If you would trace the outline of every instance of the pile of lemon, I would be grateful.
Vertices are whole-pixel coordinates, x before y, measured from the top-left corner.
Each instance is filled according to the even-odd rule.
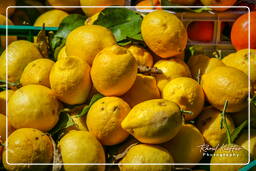
[[[143,19],[141,27],[142,36],[147,47],[132,45],[122,47],[117,44],[112,32],[103,26],[86,24],[75,29],[68,35],[65,46],[60,52],[56,62],[42,56],[34,43],[23,40],[14,41],[9,45],[8,50],[3,52],[0,58],[0,79],[5,81],[7,76],[9,82],[20,82],[21,88],[0,92],[1,141],[5,142],[8,137],[8,144],[1,150],[4,167],[8,170],[48,170],[50,166],[40,165],[27,165],[26,163],[52,163],[56,152],[52,140],[47,132],[56,126],[63,106],[85,104],[94,94],[99,93],[105,96],[93,104],[85,117],[72,117],[76,125],[67,129],[57,144],[63,162],[65,171],[101,171],[105,170],[105,165],[99,165],[106,162],[106,148],[125,142],[130,134],[138,142],[127,148],[125,154],[118,162],[120,171],[170,171],[174,169],[173,163],[190,163],[179,167],[194,167],[205,155],[201,147],[205,144],[215,147],[221,145],[226,136],[226,127],[221,128],[222,111],[226,100],[228,102],[226,122],[231,132],[243,121],[247,119],[248,107],[248,96],[256,82],[256,50],[251,49],[249,58],[249,50],[245,49],[229,55],[221,60],[203,55],[192,56],[186,64],[183,59],[185,48],[187,44],[187,34],[184,25],[175,15],[162,10],[157,10],[146,15]],[[239,156],[226,156],[214,155],[210,163],[247,163],[249,159],[246,132],[236,143],[223,146],[213,154],[228,154],[227,148],[238,149],[231,152]],[[138,66],[154,67],[161,70],[161,74],[146,75],[138,72]],[[238,170],[242,165],[216,166],[211,166],[211,171],[228,170]],[[256,156],[256,134],[251,139],[251,155]],[[8,108],[8,135],[6,135],[6,108]],[[132,165],[145,163],[164,163],[161,165]],[[90,165],[75,165],[75,163],[95,163]],[[13,165],[9,163],[25,163],[24,165]],[[250,72],[250,78],[251,86],[248,85],[248,76]],[[8,102],[8,107],[4,105]],[[190,110],[190,114],[185,113]]]

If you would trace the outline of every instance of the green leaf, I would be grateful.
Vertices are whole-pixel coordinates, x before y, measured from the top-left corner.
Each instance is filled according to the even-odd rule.
[[[208,11],[212,11],[212,9],[207,7],[204,7],[200,8],[195,8],[190,10],[196,13],[200,13]]]
[[[86,105],[78,115],[75,116],[77,117],[81,117],[87,114],[87,113],[92,105],[98,100],[104,97],[104,96],[100,94],[97,94],[93,96],[90,101],[89,105]]]
[[[256,96],[255,96],[253,97],[252,98],[250,101],[252,105],[253,104],[255,107],[256,105]]]
[[[55,60],[57,56],[59,51],[64,45],[67,37],[70,32],[76,28],[80,26],[84,25],[84,23],[87,18],[86,16],[78,14],[70,14],[70,15],[64,18],[61,23],[58,30],[53,36],[52,40],[50,41],[50,45],[52,49],[54,52]],[[57,52],[54,51],[57,50]]]
[[[121,44],[125,42],[129,44],[131,41],[131,39],[135,41],[141,41],[143,40],[141,34],[141,28],[142,16],[138,13],[129,9],[125,8],[106,8],[99,14],[98,18],[94,23],[94,24],[103,26],[111,30],[113,33],[117,42],[121,42]]]
[[[61,112],[59,120],[55,127],[51,130],[48,132],[53,136],[58,133],[64,129],[69,127],[75,125],[75,123],[71,117],[67,112]]]
[[[239,135],[242,131],[248,124],[248,120],[246,120],[240,124],[231,134],[231,142],[234,142]],[[223,144],[227,144],[228,140],[227,136],[223,142]]]

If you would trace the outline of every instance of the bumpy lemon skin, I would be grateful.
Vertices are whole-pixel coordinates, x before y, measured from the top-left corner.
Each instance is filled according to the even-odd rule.
[[[6,103],[7,99],[6,94],[7,92],[8,100],[9,100],[12,95],[13,95],[15,91],[11,90],[6,90],[1,92],[0,93],[0,113],[7,115],[6,114]]]
[[[40,15],[36,20],[34,24],[34,26],[41,27],[42,27],[44,23],[45,25],[45,27],[59,27],[59,26],[63,19],[69,15],[69,14],[64,11],[58,9],[54,9],[49,11],[48,11]]]
[[[48,136],[48,135],[36,129],[30,128],[23,128],[17,130],[10,135],[8,139],[8,147],[9,148],[5,147],[3,155],[3,163],[5,168],[9,171],[18,171],[16,170],[24,171],[22,170],[32,171],[36,170],[41,171],[47,170],[49,169],[47,165],[9,165],[8,163],[47,163],[51,163],[53,159],[53,145],[51,140]],[[7,164],[7,162],[6,153],[8,153],[8,162]]]
[[[221,113],[220,111],[216,109],[211,106],[207,106],[209,107],[204,108],[200,115],[199,116],[196,121],[196,125],[197,127],[203,135],[206,142],[213,147],[215,147],[219,145],[222,145],[223,142],[226,137],[226,129],[225,125],[222,126],[224,126],[221,130],[221,117],[222,119]],[[231,117],[228,115],[226,116],[226,121],[230,131],[232,133],[235,128],[235,126]]]
[[[17,90],[11,97],[8,104],[9,114],[8,113],[10,123],[15,129],[22,128],[34,128],[38,129],[42,131],[48,131],[54,127],[57,122],[59,118],[59,113],[60,105],[52,90],[44,86],[40,85],[27,85]]]
[[[226,112],[238,112],[242,110],[246,107],[248,103],[247,99],[248,93],[248,76],[244,73],[241,71],[237,69],[232,67],[225,66],[223,67],[218,67],[214,69],[210,72],[206,74],[203,75],[202,78],[201,84],[205,93],[207,99],[209,103],[219,110],[223,110],[224,104],[227,99],[228,102],[228,106]]]
[[[181,127],[183,122],[183,117],[177,104],[167,100],[163,99],[155,99],[149,100],[138,104],[138,105],[134,106],[125,119],[121,123],[122,128],[124,129],[132,135],[138,140],[143,143],[152,144],[158,144],[166,142],[173,138],[177,134]]]
[[[176,103],[180,106],[181,109],[191,111],[192,113],[193,114],[188,114],[184,116],[186,121],[187,120],[192,120],[197,117],[203,108],[205,99],[203,90],[201,86],[194,80],[191,78],[184,77],[180,77],[172,80],[166,85],[163,91],[162,96],[164,99],[170,100]]]
[[[208,73],[215,68],[219,66],[225,66],[225,64],[220,60],[216,58],[209,58],[208,56],[201,54],[199,55],[192,56],[189,58],[188,65],[189,67],[193,77],[195,79],[201,78],[201,76],[207,73]]]
[[[4,115],[0,113],[0,124],[1,122],[0,127],[0,141],[5,142],[7,137],[14,131],[14,127],[13,129],[12,127],[9,122],[7,127],[6,127],[6,123],[7,117]],[[8,136],[6,133],[6,128],[8,129]]]
[[[163,72],[162,74],[158,74],[156,75],[157,85],[161,92],[162,92],[166,84],[173,79],[180,77],[191,77],[191,73],[188,66],[187,65],[184,61],[178,58],[171,58],[173,59],[161,60],[157,61],[153,66],[159,69]]]
[[[97,54],[103,49],[107,47],[109,47],[115,44],[116,42],[114,37],[111,31],[108,29],[102,26],[98,25],[84,25],[86,26],[81,26],[77,28],[70,32],[67,38],[66,43],[66,52],[68,56],[76,56],[82,59],[88,63],[90,65],[92,65],[94,59]]]
[[[99,53],[98,53],[93,62],[91,70],[91,76],[93,84],[97,91],[101,93],[106,96],[120,96],[124,94],[131,88],[134,83],[136,79],[137,71],[137,64],[136,60],[132,55],[126,48],[118,46],[119,45],[115,45],[104,49]]]
[[[223,58],[222,60],[225,65],[230,66],[236,68],[240,70],[248,75],[248,66],[250,63],[250,79],[252,83],[255,83],[256,81],[256,49],[250,49],[250,54],[249,53],[249,49],[242,49],[244,50],[240,50],[235,53],[233,53]],[[249,54],[250,55],[250,59],[249,56]]]
[[[238,145],[234,144],[228,144],[223,146],[216,151],[214,153],[211,159],[211,164],[218,163],[240,163],[243,165],[211,165],[210,168],[211,171],[234,171],[244,167],[248,162],[248,151],[246,150],[242,147]],[[223,156],[220,156],[221,155]],[[230,156],[231,155],[233,156]]]
[[[200,132],[196,127],[191,124],[184,124],[176,136],[168,142],[163,145],[172,155],[176,163],[198,163],[202,159],[203,155],[201,151],[200,146],[204,144],[204,138]],[[194,167],[192,166],[182,166],[185,167]]]
[[[62,58],[68,57],[66,51],[66,46],[65,46],[63,47],[62,47],[57,56],[57,60],[61,59]]]
[[[65,57],[67,58],[62,58],[57,61],[53,66],[50,75],[50,82],[51,88],[55,94],[58,98],[58,99],[67,104],[71,105],[84,103],[87,99],[91,88],[90,69],[90,67],[86,62],[81,59],[77,57]]]
[[[173,171],[174,167],[171,165],[131,165],[134,163],[138,164],[139,163],[174,163],[172,156],[167,150],[160,146],[154,145],[140,144],[138,145],[132,146],[128,151],[124,158],[120,161],[120,163],[119,167],[121,171],[169,171]],[[123,164],[132,164],[130,165],[121,165]]]
[[[128,49],[135,58],[138,64],[138,65],[142,65],[150,67],[154,66],[153,65],[153,57],[147,50],[140,46],[136,45],[132,45],[128,47]]]
[[[163,10],[157,10],[155,11],[150,13],[145,16],[142,22],[141,26],[141,30],[142,36],[145,42],[150,49],[157,55],[163,58],[172,57],[181,54],[184,50],[186,46],[187,42],[187,33],[185,28],[182,22],[175,15]]]
[[[104,150],[102,146],[96,138],[88,132],[86,131],[78,131],[72,130],[64,136],[63,136],[59,142],[58,147],[60,150],[63,162],[64,163],[105,163],[105,155]],[[104,171],[105,169],[105,165],[64,165],[64,170],[67,171],[85,171],[83,170]]]
[[[122,6],[125,5],[125,0],[80,0],[80,5],[83,6],[114,6],[118,5]],[[91,8],[82,8],[83,12],[87,15],[85,16],[92,16],[97,13],[101,11],[104,8],[93,8],[89,7]]]
[[[23,40],[19,40],[11,43],[8,47],[8,52],[5,50],[2,54],[0,58],[0,69],[1,67],[0,74],[0,79],[2,80],[6,80],[6,68],[7,68],[6,64],[6,60],[7,60],[8,70],[8,81],[11,82],[15,82],[19,81],[22,73],[27,64],[32,61],[37,59],[42,58],[42,56],[36,46],[32,43],[28,41]],[[8,53],[8,56],[6,56],[7,54]]]
[[[122,97],[130,106],[131,107],[132,107],[144,101],[154,99],[159,99],[160,97],[160,92],[157,86],[155,78],[153,76],[149,76],[141,74],[137,74],[136,80],[135,81],[133,85]]]
[[[80,0],[47,0],[47,3],[52,6],[80,6]],[[76,8],[60,8],[62,9],[69,12],[70,11],[76,10]],[[58,7],[57,9],[59,9]]]
[[[130,108],[128,104],[120,98],[116,97],[104,97],[93,104],[88,112],[86,121],[88,128],[89,132],[90,132],[104,145],[113,145],[118,144],[125,140],[128,137],[129,133],[122,129],[121,124],[122,121],[127,115],[130,110]]]
[[[50,72],[54,63],[52,60],[48,59],[38,59],[29,63],[25,68],[21,76],[20,82],[23,86],[31,84],[39,84],[48,87],[50,87],[50,83],[49,78]]]

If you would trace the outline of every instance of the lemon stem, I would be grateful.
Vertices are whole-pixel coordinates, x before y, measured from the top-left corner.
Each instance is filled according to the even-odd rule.
[[[225,113],[226,115],[226,110],[228,106],[228,101],[226,100],[224,104],[224,106],[223,110],[221,114],[222,118],[221,116],[221,129],[223,129],[223,124],[226,128],[226,133],[228,141],[228,144],[231,144],[232,143],[231,139],[231,135],[230,132],[229,127],[226,120],[226,116]]]
[[[200,85],[201,75],[201,70],[199,68],[197,75],[197,81]]]
[[[194,113],[192,111],[188,111],[180,109],[182,110],[179,111],[183,114],[187,114],[192,115]]]

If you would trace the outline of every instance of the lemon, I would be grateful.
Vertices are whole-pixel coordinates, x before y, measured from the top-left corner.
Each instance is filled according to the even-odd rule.
[[[87,115],[87,119],[86,121],[88,128],[89,132],[96,136],[97,139],[104,145],[114,145],[119,143],[125,140],[128,136],[128,132],[122,129],[121,124],[122,120],[126,117],[130,110],[130,108],[128,104],[120,98],[116,97],[104,97],[99,100],[92,105]]]
[[[68,15],[69,14],[64,11],[56,9],[54,9],[49,11],[48,11],[40,15],[36,20],[34,24],[34,26],[42,27],[43,25],[44,23],[45,25],[45,27],[59,27],[60,24],[64,18],[68,16]]]
[[[119,167],[121,171],[169,171],[173,171],[174,169],[175,168],[171,165],[131,165],[134,163],[138,164],[153,163],[174,163],[173,159],[171,155],[167,150],[162,147],[156,145],[152,145],[140,144],[138,145],[132,146],[128,151],[124,158],[120,161],[120,165]],[[122,165],[123,164],[132,164],[130,165]]]
[[[90,66],[85,62],[81,59],[76,57],[65,57],[67,58],[62,58],[57,61],[53,66],[50,75],[50,84],[52,89],[58,98],[59,99],[63,102],[71,105],[84,103],[87,99],[91,87],[90,72]]]
[[[136,45],[131,45],[128,49],[135,58],[138,64],[138,65],[142,65],[150,67],[154,66],[153,65],[153,57],[147,50],[140,46]]]
[[[210,71],[219,66],[225,66],[223,62],[220,60],[216,58],[209,58],[208,56],[200,54],[200,55],[191,56],[189,59],[188,64],[189,67],[191,71],[192,75],[194,79],[197,79],[198,77],[210,72]]]
[[[25,68],[21,76],[20,82],[23,86],[31,84],[38,84],[43,85],[47,87],[50,87],[49,77],[51,69],[54,64],[55,63],[51,60],[49,59],[38,59],[29,63]]]
[[[86,19],[85,24],[86,25],[93,25],[93,23],[97,20],[100,13],[99,11],[98,13],[96,13],[90,17]]]
[[[173,138],[177,134],[181,127],[183,122],[183,118],[178,105],[170,101],[163,99],[155,99],[151,100],[145,101],[133,107],[121,124],[122,128],[123,128],[132,135],[138,140],[143,143],[154,144],[158,144],[166,142]]]
[[[243,163],[243,165],[211,165],[210,167],[210,171],[234,171],[238,170],[244,166],[248,161],[248,151],[246,150],[242,147],[238,145],[232,144],[228,145],[224,145],[216,151],[214,153],[211,159],[211,164],[218,163]]]
[[[57,60],[59,60],[59,59],[67,57],[66,50],[66,46],[65,46],[62,48],[61,49],[58,54],[57,56]]]
[[[95,137],[88,132],[86,131],[77,131],[73,130],[68,133],[64,136],[63,136],[59,142],[58,147],[60,150],[62,158],[64,164],[67,163],[105,163],[105,157],[104,150],[102,146]],[[64,170],[67,171],[82,171],[86,170],[100,171],[104,171],[106,166],[102,165],[88,165],[84,164],[86,165],[64,165]]]
[[[186,63],[182,60],[178,58],[171,58],[173,59],[161,60],[157,61],[153,66],[159,69],[163,72],[162,74],[158,74],[156,75],[157,85],[162,92],[165,86],[170,80],[180,77],[191,77],[191,74],[189,68]]]
[[[242,49],[244,50],[240,50],[235,53],[231,55],[229,55],[223,58],[222,60],[225,65],[230,66],[236,68],[240,70],[248,75],[248,65],[250,61],[250,75],[251,73],[250,79],[253,83],[254,82],[256,81],[256,51],[255,49],[251,49],[250,52],[250,59],[249,56],[249,49]]]
[[[48,131],[54,127],[57,122],[59,118],[59,111],[60,105],[57,99],[49,88],[41,85],[28,85],[19,89],[13,94],[9,100],[8,106],[9,112],[9,120],[11,125],[16,129],[21,128],[34,128],[38,129],[42,131]]]
[[[114,6],[118,5],[122,6],[125,5],[125,0],[80,0],[80,5],[83,6]],[[87,15],[85,16],[91,16],[101,11],[104,8],[94,8],[90,7],[88,8],[82,8],[83,12]]]
[[[88,63],[90,65],[91,65],[96,55],[103,49],[107,47],[109,47],[115,44],[115,39],[111,31],[104,27],[99,25],[84,25],[86,26],[81,26],[77,28],[70,32],[67,38],[66,43],[66,52],[68,56],[76,56],[82,59]]]
[[[176,136],[168,142],[163,145],[172,155],[175,163],[197,163],[202,159],[203,155],[201,151],[200,146],[204,144],[204,139],[202,135],[198,129],[194,126],[190,124],[184,124]],[[191,166],[183,166],[186,167],[193,167]]]
[[[224,124],[222,130],[221,127],[221,121],[222,115],[221,117],[221,112],[211,106],[204,108],[200,115],[199,116],[196,122],[197,127],[201,132],[205,139],[207,143],[213,147],[216,147],[217,145],[221,145],[226,136],[226,128]],[[230,131],[231,132],[233,131],[235,127],[232,118],[228,115],[226,115],[226,121]]]
[[[32,171],[37,170],[41,171],[49,169],[47,165],[12,165],[7,164],[10,163],[29,163],[27,164],[34,163],[51,163],[53,158],[53,146],[51,141],[49,137],[44,133],[36,129],[30,128],[23,128],[17,130],[10,135],[8,139],[8,147],[5,147],[3,155],[3,163],[5,168],[9,171],[23,170]],[[6,153],[8,153],[8,161],[6,161]]]
[[[157,10],[155,11],[150,13],[145,16],[142,22],[141,26],[141,30],[142,36],[145,42],[150,49],[157,55],[163,58],[172,57],[181,54],[185,48],[187,43],[187,35],[186,30],[181,20],[178,19],[175,15],[163,10]]]
[[[6,36],[1,36],[0,39],[1,47],[5,49],[6,47]],[[6,16],[0,14],[0,25],[6,25],[6,18],[7,20]],[[7,44],[11,44],[10,43],[17,40],[17,37],[15,36],[8,36],[8,40]],[[13,25],[13,23],[9,18],[8,21],[8,25]],[[0,12],[1,14],[1,10],[0,8]],[[0,5],[1,7],[1,3]]]
[[[6,103],[7,99],[6,94],[7,92],[8,99],[9,101],[10,97],[14,94],[14,91],[12,90],[7,90],[0,92],[0,113],[6,114]]]
[[[135,81],[137,72],[137,64],[135,59],[132,55],[126,48],[118,46],[119,45],[116,45],[106,48],[99,53],[97,55],[94,60],[91,70],[91,76],[93,84],[97,91],[106,96],[118,96],[122,95],[128,91],[132,86]]]
[[[2,15],[6,15],[6,11],[9,6],[16,6],[16,0],[2,0],[0,4],[0,14]],[[8,17],[9,17],[14,13],[15,9],[16,8],[9,8],[8,11]]]
[[[228,106],[226,111],[229,112],[238,112],[245,108],[247,106],[248,86],[248,78],[246,74],[239,70],[232,67],[229,67],[225,66],[223,67],[217,67],[210,72],[202,76],[202,80],[201,83],[204,90],[206,96],[210,104],[217,108],[217,109],[222,110],[224,106],[225,101],[228,100]]]
[[[154,99],[159,99],[160,97],[160,93],[156,83],[156,79],[152,76],[149,76],[141,74],[137,74],[136,80],[135,81],[133,85],[122,97],[128,104],[132,107],[144,101]]]
[[[242,132],[242,134],[236,139],[235,143],[241,146],[248,151],[250,151],[250,153],[255,159],[256,157],[256,131],[255,129],[251,129],[250,132],[250,139],[249,141],[248,132],[246,131]],[[249,142],[250,144],[250,150],[249,147]]]
[[[51,5],[52,6],[80,6],[80,0],[47,0],[47,3]],[[60,8],[66,11],[72,11],[76,9],[77,8]]]
[[[7,118],[6,116],[0,113],[0,124],[1,122],[0,127],[0,142],[2,139],[2,142],[6,142],[5,141],[8,136],[9,135],[14,131],[14,130],[10,124],[8,123],[7,127],[6,126],[6,122]],[[7,129],[8,127],[8,135],[6,133],[6,127]]]
[[[191,114],[185,115],[185,119],[188,120],[192,120],[197,117],[203,108],[205,99],[204,97],[204,93],[202,88],[196,81],[191,78],[184,77],[180,77],[174,79],[169,82],[168,82],[163,91],[162,95],[164,99],[170,100],[178,104],[181,109],[186,110],[193,112],[193,114]]]
[[[28,63],[36,59],[42,58],[42,57],[39,51],[36,46],[32,43],[28,41],[22,40],[17,40],[19,41],[12,42],[8,47],[8,53],[6,49],[2,54],[0,58],[0,69],[1,67],[0,74],[0,79],[2,80],[6,80],[6,68],[7,68],[6,63],[6,59],[7,57],[8,73],[8,81],[10,82],[14,82],[19,81],[19,80],[24,69]]]

